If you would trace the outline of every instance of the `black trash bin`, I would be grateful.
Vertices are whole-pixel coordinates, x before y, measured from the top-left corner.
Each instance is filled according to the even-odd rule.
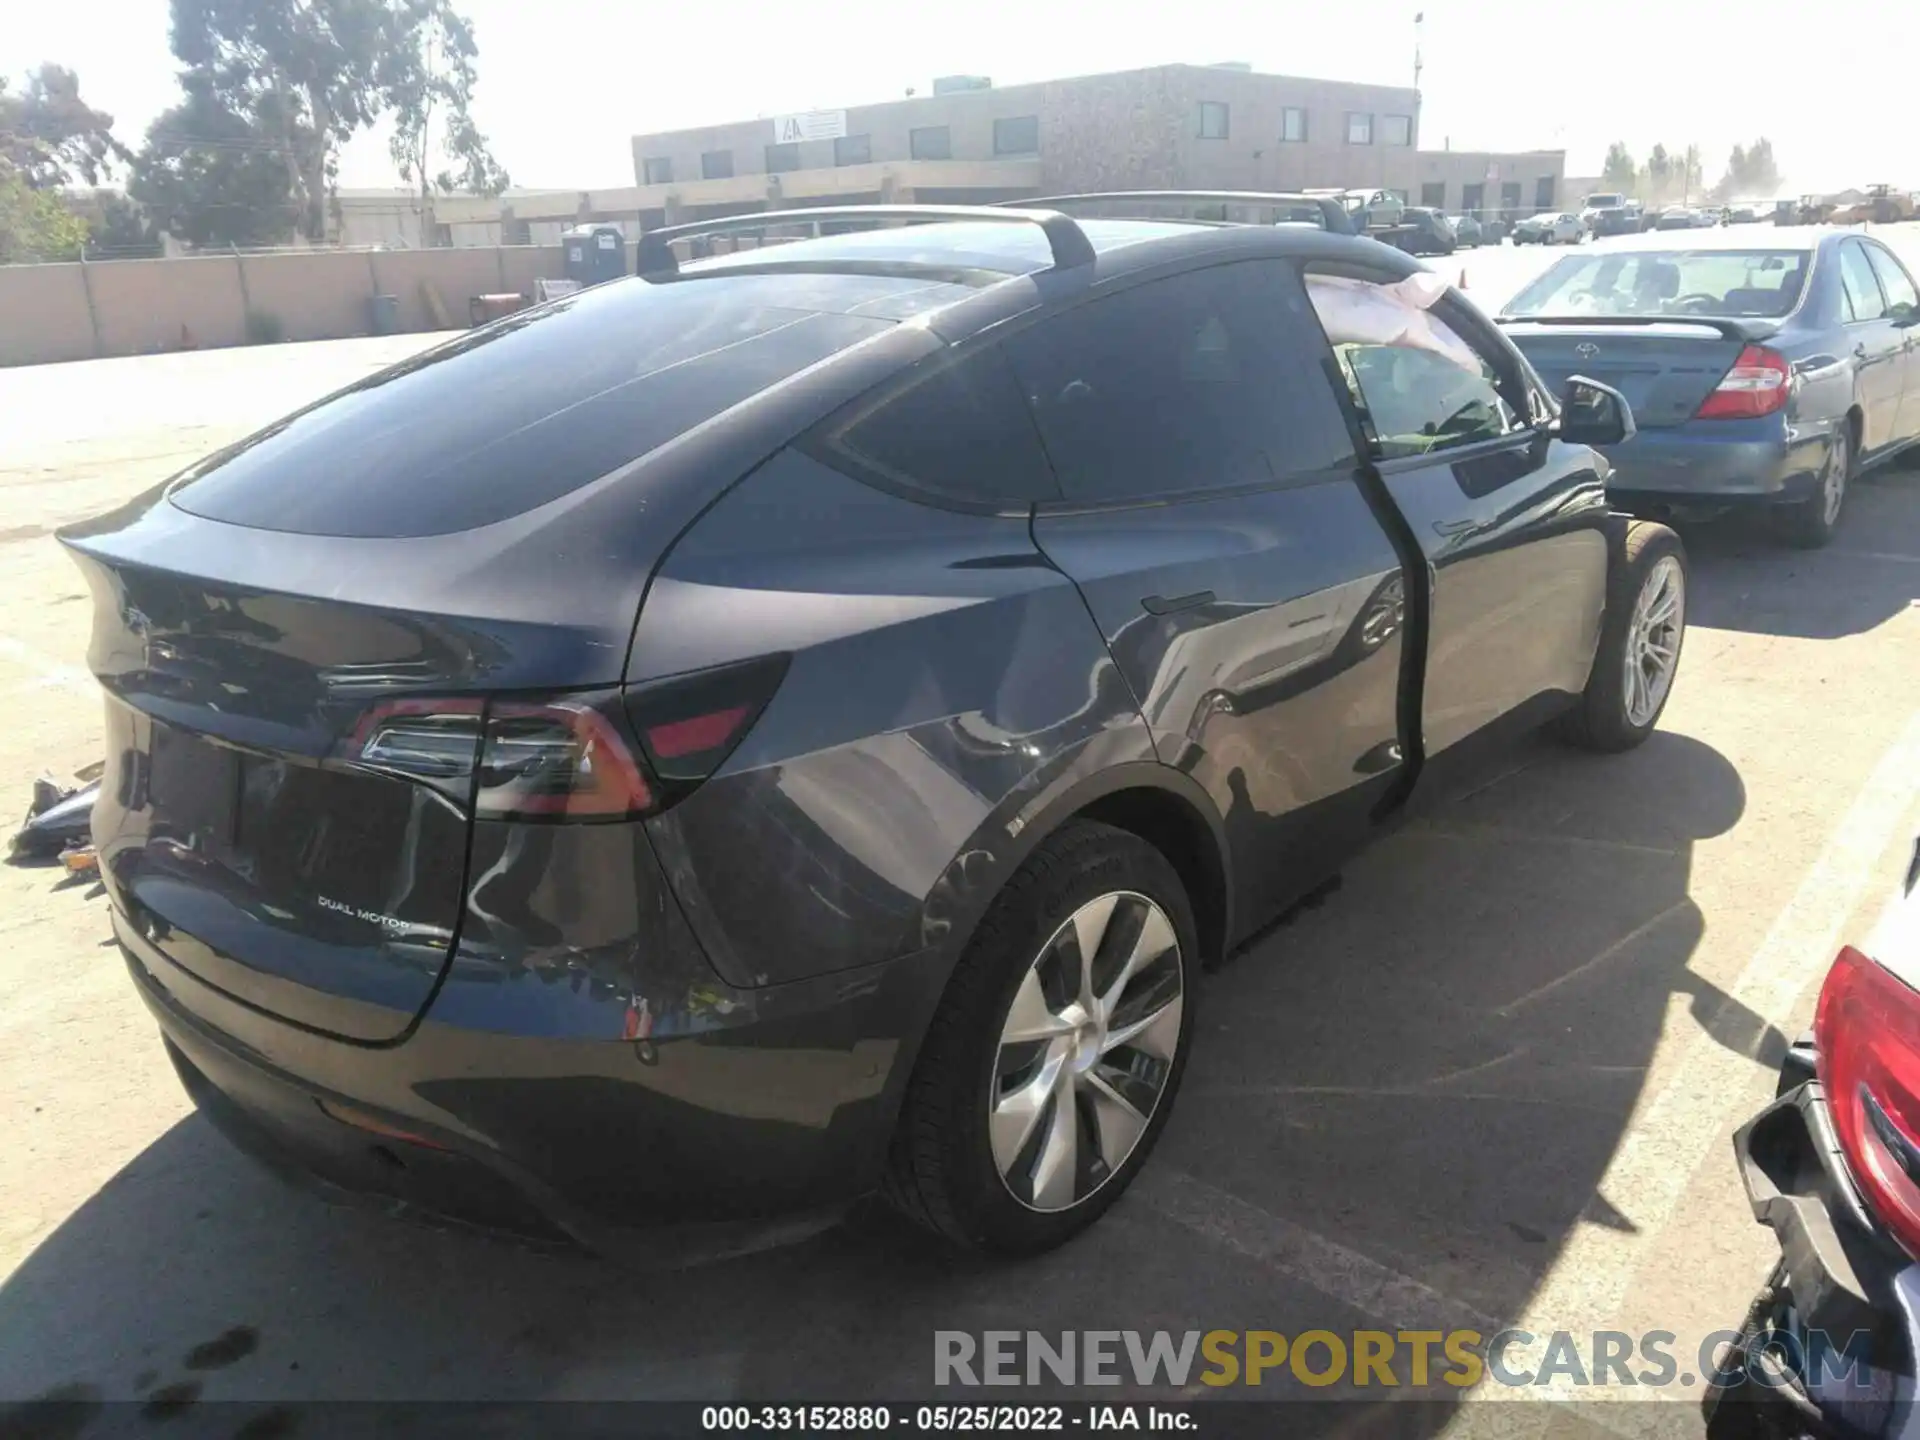
[[[389,294],[376,294],[369,297],[368,304],[370,330],[376,337],[397,334],[400,330],[400,313],[398,296]]]
[[[609,224],[580,225],[563,233],[565,277],[574,280],[584,287],[619,278],[626,273],[625,238],[619,227]]]

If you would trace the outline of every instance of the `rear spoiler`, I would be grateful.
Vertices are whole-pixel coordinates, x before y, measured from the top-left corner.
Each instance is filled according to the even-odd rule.
[[[1654,325],[1686,325],[1714,330],[1727,340],[1754,344],[1777,334],[1781,327],[1781,321],[1761,318],[1748,319],[1711,317],[1645,315],[1641,316],[1500,316],[1494,317],[1495,323],[1503,326],[1524,325],[1577,328],[1627,328]]]

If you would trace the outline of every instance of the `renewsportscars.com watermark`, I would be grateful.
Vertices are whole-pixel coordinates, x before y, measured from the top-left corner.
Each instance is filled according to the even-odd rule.
[[[1346,1332],[1316,1329],[1289,1334],[1268,1330],[1154,1331],[935,1331],[933,1380],[938,1387],[1097,1385],[1247,1387],[1296,1384],[1312,1387],[1425,1387],[1436,1383],[1463,1389],[1486,1383],[1502,1387],[1690,1387],[1697,1383],[1780,1386],[1791,1376],[1869,1388],[1870,1333],[1861,1330],[1840,1338],[1823,1331],[1771,1332],[1742,1348],[1735,1330],[1712,1332],[1687,1356],[1672,1331],[1596,1331],[1583,1335],[1562,1331],[1540,1337],[1524,1330],[1361,1330]]]

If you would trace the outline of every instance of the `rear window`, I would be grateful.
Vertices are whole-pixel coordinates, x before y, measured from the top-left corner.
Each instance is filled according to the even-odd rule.
[[[1811,257],[1807,251],[1757,250],[1611,251],[1564,258],[1525,288],[1509,303],[1504,313],[1513,316],[1633,316],[1780,317],[1792,310],[1800,295]]]
[[[525,312],[387,370],[278,423],[194,471],[173,492],[174,504],[209,519],[258,528],[349,537],[401,537],[448,533],[509,519],[579,488],[822,359],[890,326],[885,320],[771,304],[764,286],[735,294],[728,280],[656,286],[631,279],[582,292],[541,310]]]

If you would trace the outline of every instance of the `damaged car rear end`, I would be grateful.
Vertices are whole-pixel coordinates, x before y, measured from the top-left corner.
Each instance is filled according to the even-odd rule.
[[[674,901],[644,824],[696,789],[748,730],[781,679],[779,655],[633,683],[626,664],[644,586],[659,557],[703,505],[834,398],[804,378],[818,362],[871,342],[883,371],[921,343],[883,317],[768,303],[747,283],[720,297],[697,286],[609,286],[475,332],[297,413],[125,508],[63,535],[91,586],[95,610],[90,664],[107,692],[107,768],[93,824],[117,934],[189,1091],[237,1142],[288,1173],[495,1228],[604,1242],[602,1231],[693,1222],[719,1243],[761,1211],[799,1212],[844,1184],[842,1147],[877,1082],[809,1052],[810,1038],[844,1056],[895,1002],[883,980],[730,988],[704,959]],[[809,1144],[764,1144],[798,1113]],[[715,1199],[714,1170],[733,1178],[740,1216]],[[733,1045],[744,1033],[756,1051],[745,1075]],[[875,373],[856,357],[841,383]]]
[[[1705,1402],[1711,1435],[1901,1436],[1920,1434],[1920,1390],[1915,1379],[1920,1353],[1920,1125],[1920,852],[1917,848],[1901,892],[1864,944],[1842,947],[1823,985],[1812,1032],[1788,1051],[1775,1101],[1735,1133],[1735,1151],[1754,1216],[1777,1234],[1782,1257],[1757,1296]]]

